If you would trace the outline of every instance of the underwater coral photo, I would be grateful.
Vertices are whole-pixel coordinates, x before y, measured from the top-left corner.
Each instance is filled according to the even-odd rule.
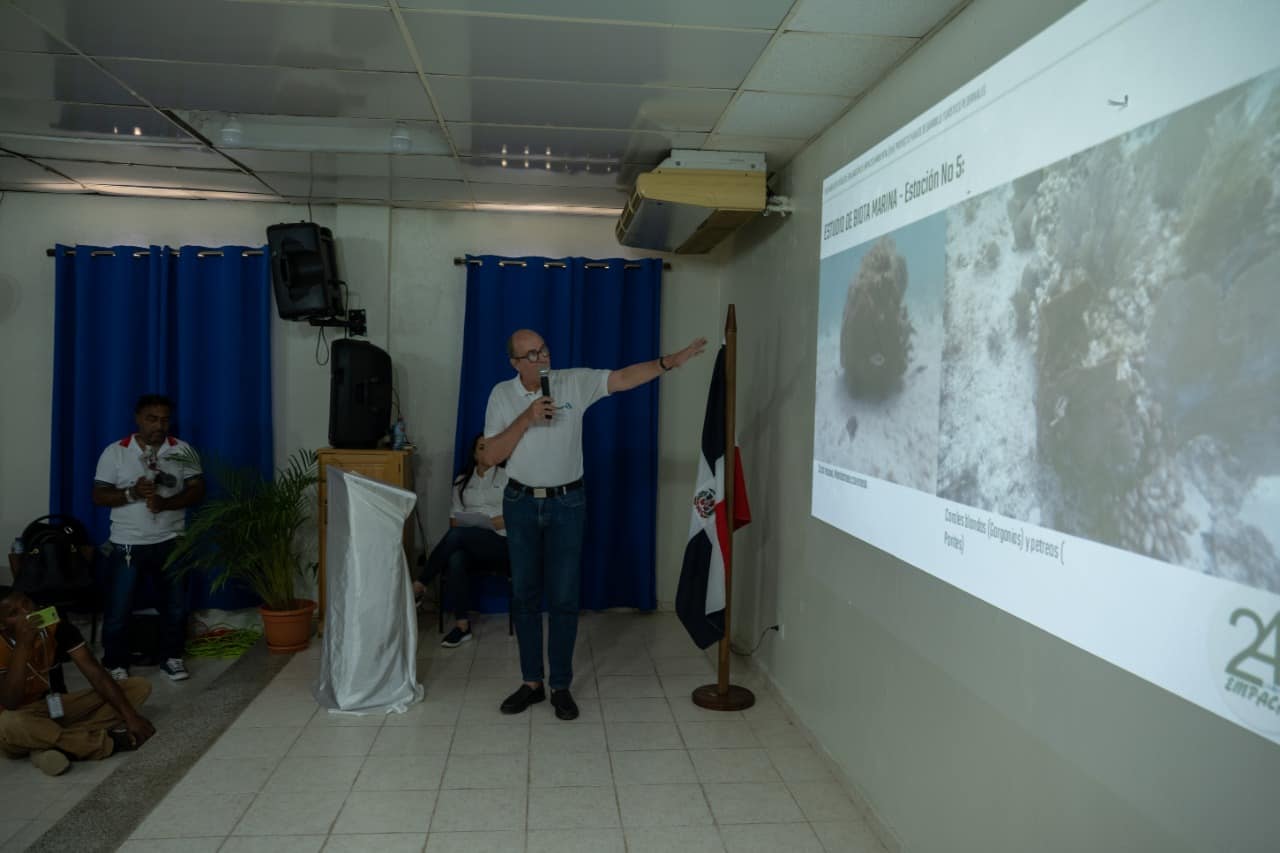
[[[938,494],[943,497],[1262,589],[1280,592],[1280,343],[1280,81],[1274,71],[956,205],[947,211],[943,373],[941,383]]]
[[[933,494],[936,480],[938,401],[942,333],[941,298],[943,267],[944,219],[938,214],[822,260],[820,270],[819,321],[815,415],[815,456],[821,461]]]

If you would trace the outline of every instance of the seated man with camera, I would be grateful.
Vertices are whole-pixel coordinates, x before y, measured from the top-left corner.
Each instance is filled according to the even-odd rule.
[[[142,677],[129,678],[118,684],[93,656],[78,629],[69,622],[62,623],[54,607],[38,610],[27,595],[8,588],[0,588],[0,708],[0,750],[10,757],[30,756],[33,764],[47,775],[58,776],[69,768],[70,760],[101,759],[120,751],[137,748],[156,732],[152,724],[136,710],[151,693],[151,684]],[[68,660],[75,663],[90,685],[90,689],[64,694],[57,689],[55,669]]]
[[[182,577],[163,570],[166,561],[185,525],[185,509],[203,500],[205,488],[198,457],[189,444],[168,434],[173,403],[163,395],[142,395],[135,407],[136,432],[103,450],[96,470],[92,498],[95,505],[110,507],[111,526],[103,627],[104,665],[116,680],[127,679],[130,656],[128,629],[139,574],[153,575],[160,595],[162,672],[174,682],[189,678],[183,661],[186,627],[186,589]]]

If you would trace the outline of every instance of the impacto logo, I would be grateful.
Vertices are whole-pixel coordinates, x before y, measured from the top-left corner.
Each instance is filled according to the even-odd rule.
[[[1280,609],[1260,611],[1247,606],[1232,606],[1225,604],[1215,609],[1210,641],[1213,667],[1225,702],[1234,714],[1253,729],[1271,733],[1280,732]]]

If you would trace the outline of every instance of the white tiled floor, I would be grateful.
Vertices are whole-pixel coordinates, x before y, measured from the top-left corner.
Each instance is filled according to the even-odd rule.
[[[107,776],[131,758],[131,754],[124,754],[101,761],[76,763],[67,774],[56,778],[46,777],[26,760],[0,758],[0,849],[0,853],[18,853],[46,832]],[[234,661],[190,659],[186,662],[193,676],[188,682],[174,683],[161,676],[157,667],[136,667],[131,674],[147,677],[153,685],[153,693],[141,711],[162,729],[164,717],[182,703],[193,690],[201,690]],[[87,687],[87,683],[74,665],[63,665],[68,688],[73,691]],[[88,626],[83,626],[84,635],[89,636]]]
[[[688,699],[693,687],[713,680],[715,672],[672,615],[584,614],[576,652],[574,694],[583,713],[575,722],[558,721],[545,701],[520,716],[500,715],[498,703],[520,683],[516,649],[502,616],[477,625],[476,640],[454,650],[440,649],[433,619],[425,618],[418,663],[427,698],[407,714],[373,718],[333,717],[318,711],[309,690],[319,657],[319,643],[296,657],[142,823],[122,851],[145,851],[425,851],[494,851],[743,853],[747,851],[883,851],[843,789],[779,706],[744,668],[734,671],[734,681],[757,690],[757,705],[745,712],[725,714],[701,710]]]

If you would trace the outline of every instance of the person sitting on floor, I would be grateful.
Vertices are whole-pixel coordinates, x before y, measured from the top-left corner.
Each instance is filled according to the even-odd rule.
[[[502,504],[507,478],[504,468],[485,466],[478,461],[484,446],[484,435],[478,435],[473,439],[469,463],[453,484],[450,529],[429,555],[423,573],[414,583],[415,597],[421,598],[429,581],[446,570],[446,586],[454,597],[455,626],[443,639],[441,645],[451,649],[471,639],[468,571],[478,570],[510,574],[505,528],[502,515]]]
[[[156,733],[153,724],[135,710],[151,695],[151,683],[138,676],[116,681],[92,654],[80,631],[71,623],[63,620],[40,628],[29,618],[37,609],[28,595],[0,586],[0,717],[0,750],[13,759],[28,756],[36,767],[52,777],[67,771],[71,760],[101,760],[118,751],[135,749]],[[73,662],[91,685],[89,689],[66,694],[51,691],[51,670],[67,661]]]

